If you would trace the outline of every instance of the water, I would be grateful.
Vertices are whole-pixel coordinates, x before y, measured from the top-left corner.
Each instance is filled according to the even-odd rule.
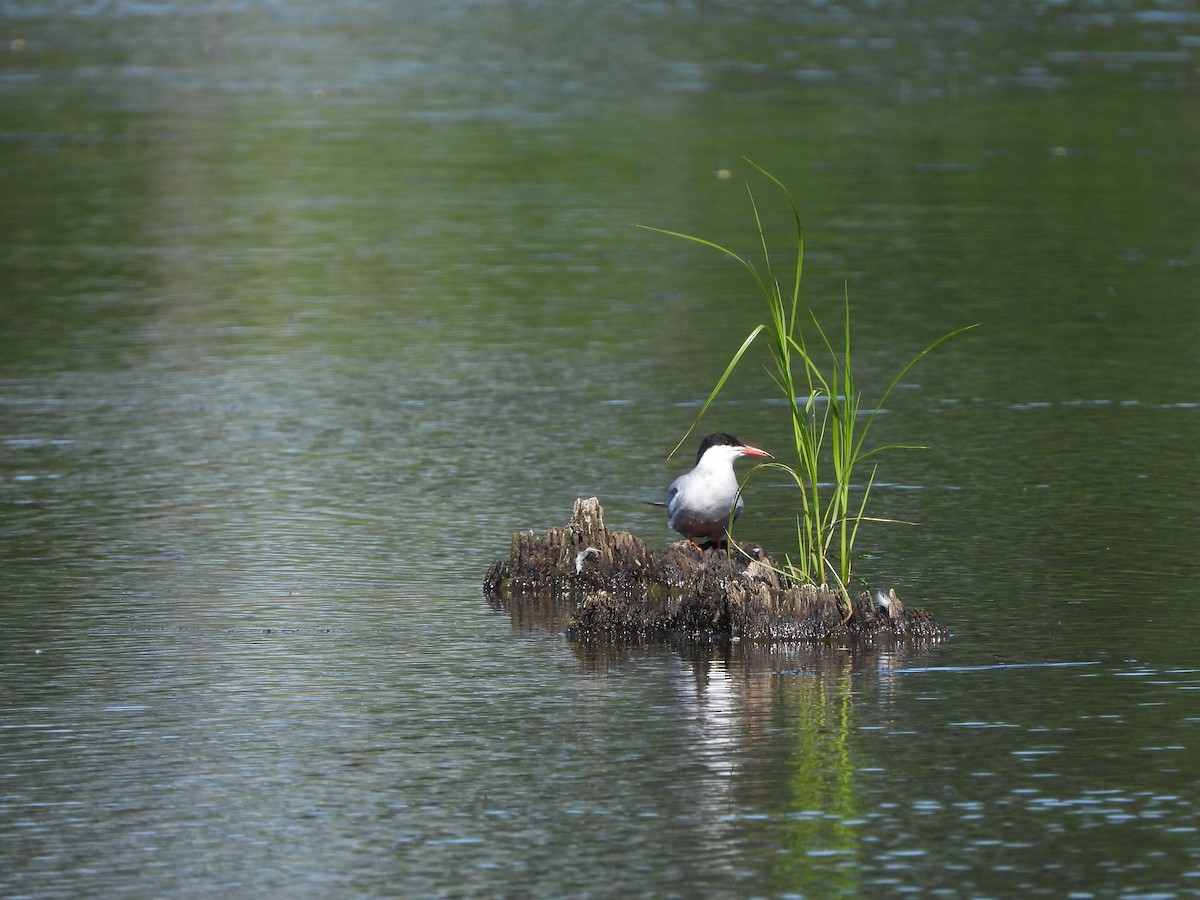
[[[1196,13],[1112,6],[894,9],[632,3],[567,8],[520,4],[10,4],[0,16],[0,179],[5,189],[0,298],[0,894],[16,897],[261,895],[312,896],[1194,896],[1200,892],[1195,554],[1198,403]],[[600,496],[610,523],[661,545],[672,539],[653,500],[687,462],[664,459],[760,310],[745,273],[713,253],[630,227],[635,222],[692,232],[754,252],[745,183],[750,179],[779,263],[788,255],[786,210],[742,158],[766,165],[795,190],[806,225],[805,299],[831,328],[849,289],[860,383],[881,386],[923,345],[962,323],[981,325],[919,363],[875,426],[878,440],[931,445],[884,458],[876,512],[922,524],[865,532],[865,576],[932,610],[955,634],[943,646],[773,647],[702,645],[584,648],[564,640],[554,614],[514,618],[485,604],[478,584],[513,532],[562,524],[576,496]],[[748,362],[706,420],[772,450],[786,437],[773,387]],[[766,476],[749,487],[744,527],[774,550],[786,550],[791,498]]]

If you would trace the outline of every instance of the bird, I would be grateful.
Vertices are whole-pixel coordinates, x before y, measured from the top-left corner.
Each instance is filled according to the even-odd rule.
[[[734,518],[743,511],[743,504],[733,464],[736,459],[745,456],[772,458],[766,451],[746,444],[730,434],[719,432],[707,435],[700,443],[695,468],[674,480],[667,492],[668,525],[699,549],[696,538],[708,538],[711,546],[719,546],[726,538],[731,512]]]

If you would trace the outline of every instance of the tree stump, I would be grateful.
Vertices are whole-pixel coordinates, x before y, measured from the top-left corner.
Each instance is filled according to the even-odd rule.
[[[484,590],[490,601],[519,615],[523,607],[551,602],[570,604],[573,609],[568,631],[579,639],[624,639],[683,633],[772,641],[817,641],[850,636],[883,636],[944,639],[949,633],[924,609],[907,609],[894,590],[876,600],[867,592],[851,594],[849,609],[843,596],[834,588],[795,583],[782,574],[760,546],[743,545],[733,550],[717,549],[699,550],[684,540],[663,549],[649,549],[642,540],[627,532],[611,532],[604,524],[603,510],[595,497],[576,500],[570,522],[541,536],[529,531],[514,534],[508,559],[495,561],[485,575]]]

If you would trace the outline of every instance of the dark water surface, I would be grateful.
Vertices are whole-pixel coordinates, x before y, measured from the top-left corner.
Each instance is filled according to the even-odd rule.
[[[212,896],[661,896],[1184,897],[1200,895],[1200,609],[1195,565],[1200,515],[1200,13],[1193,4],[1005,4],[528,3],[6,3],[0,20],[0,896],[13,897]],[[919,348],[959,324],[981,325],[919,363],[875,426],[877,440],[930,445],[883,460],[874,512],[923,524],[864,530],[864,576],[935,612],[955,635],[936,647],[662,646],[589,650],[566,641],[553,622],[512,621],[483,602],[479,581],[515,531],[560,525],[576,496],[599,495],[612,525],[664,546],[673,536],[651,506],[687,458],[664,459],[761,310],[746,273],[711,252],[630,227],[637,222],[701,234],[753,253],[748,180],[781,263],[789,252],[786,208],[742,158],[763,163],[795,190],[806,225],[805,301],[835,333],[845,289],[852,299],[859,383],[876,394]],[[706,421],[770,449],[783,448],[788,423],[758,358],[745,363]],[[766,473],[749,485],[742,535],[786,551],[794,498]]]

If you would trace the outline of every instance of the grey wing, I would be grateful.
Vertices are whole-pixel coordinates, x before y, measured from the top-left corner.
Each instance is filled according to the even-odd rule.
[[[679,487],[677,483],[673,483],[668,490],[667,494],[666,505],[669,516],[673,511],[675,500],[679,492]]]

